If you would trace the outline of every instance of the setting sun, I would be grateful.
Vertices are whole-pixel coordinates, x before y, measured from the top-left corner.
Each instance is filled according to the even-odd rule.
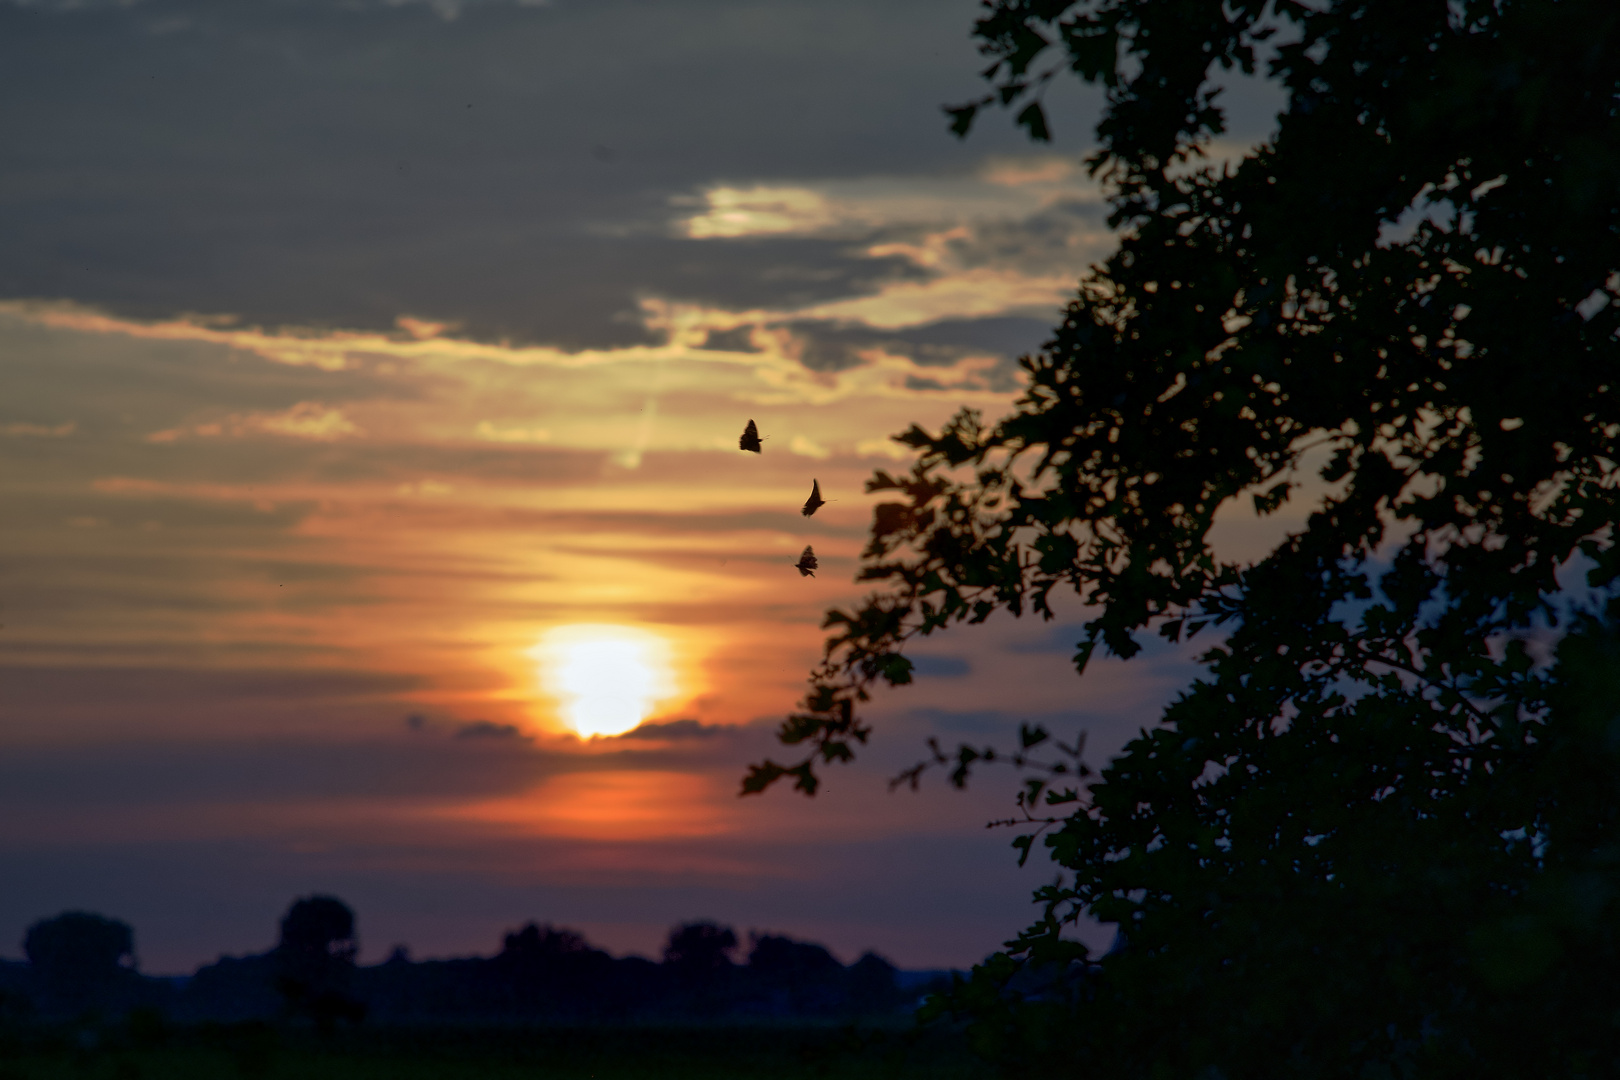
[[[572,730],[584,737],[618,735],[637,727],[650,713],[657,702],[671,696],[675,690],[667,642],[652,633],[619,626],[601,625],[577,625],[558,628],[548,634],[534,652],[541,663],[541,678],[546,689],[560,701],[562,718]]]

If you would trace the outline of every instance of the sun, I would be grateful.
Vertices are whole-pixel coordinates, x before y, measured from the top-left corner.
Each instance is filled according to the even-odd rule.
[[[667,641],[657,635],[630,627],[586,624],[559,627],[547,633],[532,653],[539,662],[542,685],[560,702],[562,716],[567,725],[583,737],[614,736],[634,729],[651,713],[656,703],[675,694],[675,684]]]

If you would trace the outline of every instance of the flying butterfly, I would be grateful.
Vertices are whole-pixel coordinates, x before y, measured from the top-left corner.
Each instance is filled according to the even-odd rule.
[[[739,448],[744,451],[749,451],[757,454],[762,452],[762,443],[754,419],[749,419],[744,431],[739,439]]]
[[[807,545],[796,565],[802,576],[813,576],[818,564],[817,559],[813,552],[813,548]]]
[[[813,515],[826,501],[821,496],[818,480],[813,479],[812,492],[802,508],[802,515],[808,517]]]

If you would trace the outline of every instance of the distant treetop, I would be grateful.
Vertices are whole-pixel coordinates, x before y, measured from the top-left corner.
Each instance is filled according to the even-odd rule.
[[[354,914],[346,904],[334,897],[323,895],[314,895],[294,901],[281,921],[279,948],[284,951],[321,954],[338,960],[353,961],[358,951]]]

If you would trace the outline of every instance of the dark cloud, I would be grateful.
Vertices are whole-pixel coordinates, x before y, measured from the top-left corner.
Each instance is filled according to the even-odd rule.
[[[1010,731],[1016,731],[1017,722],[1007,713],[1001,710],[953,710],[931,707],[925,707],[910,710],[911,715],[936,731],[953,735],[1004,735]]]
[[[523,740],[527,738],[517,725],[506,723],[500,723],[484,720],[474,720],[460,724],[455,731],[455,737],[459,739],[480,739]]]
[[[1045,629],[1039,637],[1028,641],[1010,643],[1007,647],[1008,651],[1020,654],[1059,654],[1072,655],[1085,638],[1085,623],[1058,623]]]
[[[92,711],[125,704],[131,712],[195,711],[197,705],[209,710],[229,701],[242,713],[252,713],[256,707],[295,708],[317,703],[333,706],[347,702],[388,700],[423,685],[425,680],[416,676],[378,672],[263,668],[214,669],[166,668],[150,663],[140,668],[84,665],[43,667],[12,665],[0,666],[0,679],[6,688],[4,714],[15,719],[40,718],[58,710]]]
[[[1112,232],[1106,225],[1107,205],[1095,200],[1066,199],[1053,203],[1028,217],[986,222],[975,227],[967,236],[948,241],[946,247],[955,263],[963,267],[992,267],[1013,268],[1032,274],[1072,274],[1077,277],[1091,263],[1103,260],[1112,248]]]
[[[515,756],[479,750],[479,739],[462,744],[410,739],[328,740],[281,738],[222,743],[103,742],[94,746],[10,748],[0,763],[0,802],[16,827],[19,813],[43,822],[54,814],[88,806],[225,805],[249,802],[300,802],[329,799],[404,799],[491,795],[525,790],[541,777],[557,770],[551,757],[530,748]]]
[[[1035,351],[1051,336],[1052,326],[1048,320],[1016,316],[941,320],[890,334],[885,340],[920,364],[940,363],[947,365],[967,353],[990,353],[1012,358]]]
[[[967,148],[944,134],[938,104],[975,91],[970,1],[728,3],[467,4],[448,22],[429,5],[300,3],[221,5],[193,0],[150,0],[135,7],[0,7],[0,134],[9,150],[0,185],[0,296],[73,298],[146,317],[185,311],[232,312],[255,324],[389,326],[400,313],[450,321],[481,337],[539,340],[571,347],[645,341],[636,300],[647,293],[736,305],[798,303],[870,289],[875,281],[912,272],[901,260],[869,260],[834,243],[803,238],[719,244],[670,236],[671,199],[711,183],[960,170],[985,154],[1020,146],[1016,134],[992,124]]]
[[[694,719],[682,719],[673,721],[644,723],[618,737],[624,739],[704,739],[730,733],[732,729],[722,725],[709,725]]]
[[[1049,322],[1029,317],[1006,316],[980,319],[946,319],[891,331],[828,320],[793,320],[784,324],[801,341],[801,362],[816,371],[835,371],[858,365],[857,351],[874,348],[908,358],[921,366],[950,366],[969,356],[995,355],[1010,364],[1017,356],[1036,351],[1052,332]],[[919,378],[913,389],[942,389],[945,384]],[[1012,387],[995,386],[990,389],[1004,390]]]
[[[816,336],[802,340],[798,359],[808,369],[822,373],[835,373],[858,366],[864,362],[857,352],[858,347],[853,343]]]
[[[744,326],[724,331],[709,331],[700,349],[708,350],[752,353],[759,351],[753,344],[751,338],[751,327]]]
[[[971,672],[971,665],[967,660],[957,657],[923,655],[911,657],[914,673],[920,677],[965,677]]]

